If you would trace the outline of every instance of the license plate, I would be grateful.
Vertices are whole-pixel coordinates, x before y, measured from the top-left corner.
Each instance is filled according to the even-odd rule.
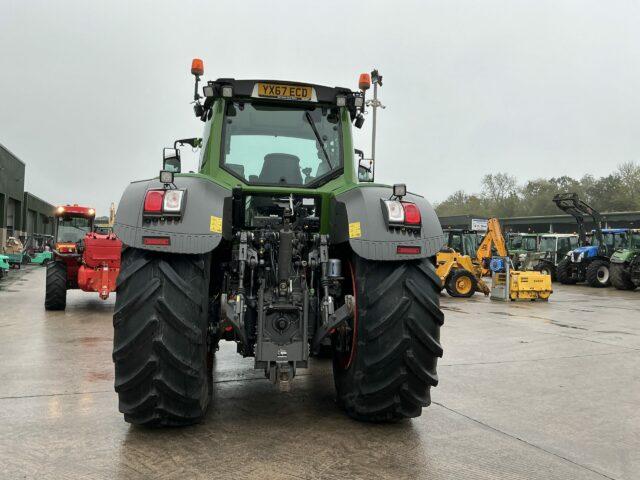
[[[296,100],[311,101],[313,97],[313,87],[294,85],[290,85],[267,83],[257,83],[257,92],[259,97],[263,97],[283,99]]]

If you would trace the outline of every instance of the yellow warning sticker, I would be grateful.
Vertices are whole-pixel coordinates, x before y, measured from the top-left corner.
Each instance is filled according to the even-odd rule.
[[[210,218],[210,231],[214,233],[222,233],[222,217],[212,216]]]
[[[359,222],[354,222],[349,224],[349,238],[360,238],[361,236],[361,223]]]

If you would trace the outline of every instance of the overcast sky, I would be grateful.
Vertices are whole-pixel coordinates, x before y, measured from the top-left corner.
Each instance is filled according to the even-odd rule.
[[[377,67],[385,78],[381,99],[387,107],[379,117],[376,181],[406,182],[411,190],[439,202],[455,190],[479,191],[482,174],[501,171],[515,175],[522,181],[540,176],[606,174],[622,162],[640,159],[640,1],[609,1],[513,0],[493,1],[255,1],[57,1],[3,0],[0,15],[0,141],[27,164],[26,189],[55,204],[68,202],[94,205],[104,215],[111,201],[117,202],[128,181],[156,176],[161,164],[161,150],[176,138],[202,135],[202,123],[193,116],[190,103],[193,85],[189,70],[192,57],[204,59],[206,79],[223,77],[288,79],[356,88],[358,73]],[[370,117],[355,142],[369,154]],[[183,170],[195,169],[195,160],[187,159]]]

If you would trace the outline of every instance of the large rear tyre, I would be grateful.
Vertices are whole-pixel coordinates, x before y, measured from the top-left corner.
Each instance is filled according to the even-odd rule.
[[[571,266],[571,261],[569,258],[565,257],[558,263],[556,275],[557,275],[557,279],[560,283],[569,285],[572,284],[576,284],[577,282],[576,278],[572,277],[571,272],[572,264]]]
[[[445,287],[448,294],[453,297],[468,298],[474,295],[477,289],[477,279],[473,273],[463,269],[455,269],[449,275],[445,283]]]
[[[610,270],[610,265],[608,261],[604,260],[593,260],[588,266],[586,270],[586,281],[589,286],[597,288],[603,288],[611,285]]]
[[[45,309],[53,311],[60,310],[64,310],[66,307],[67,285],[67,268],[65,263],[60,261],[54,261],[47,265],[46,278]]]
[[[197,423],[204,417],[209,401],[209,388],[207,366],[208,293],[210,273],[210,255],[196,255],[160,254],[128,247],[123,253],[121,268],[117,283],[117,293],[114,317],[114,338],[115,388],[119,398],[119,409],[128,423],[149,426],[182,426]]]
[[[610,263],[610,270],[611,282],[614,287],[619,290],[633,290],[637,287],[632,281],[630,276],[624,264]]]
[[[333,365],[338,401],[350,416],[358,420],[379,422],[392,421],[419,416],[423,408],[431,403],[430,388],[438,383],[436,368],[437,360],[443,353],[438,334],[445,318],[439,307],[440,282],[433,265],[428,259],[399,262],[382,262],[370,261],[354,256],[347,273],[355,295],[356,308],[354,317],[349,326],[339,329],[333,337],[334,354]]]

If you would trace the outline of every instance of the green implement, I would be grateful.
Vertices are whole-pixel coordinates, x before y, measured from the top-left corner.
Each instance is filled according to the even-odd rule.
[[[53,259],[53,253],[50,251],[44,251],[42,252],[38,252],[28,257],[30,261],[29,263],[41,265],[45,265]]]
[[[2,278],[6,273],[9,270],[10,266],[8,257],[5,255],[0,255],[0,278]]]

